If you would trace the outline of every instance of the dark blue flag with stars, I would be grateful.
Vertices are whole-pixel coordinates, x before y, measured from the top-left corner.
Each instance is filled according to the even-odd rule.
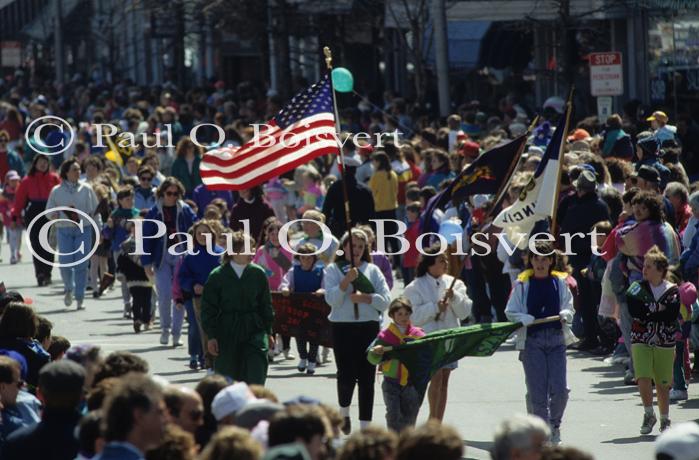
[[[311,86],[296,95],[292,99],[274,118],[277,126],[283,129],[306,118],[323,113],[333,114],[333,103],[329,76],[326,74],[323,78]]]

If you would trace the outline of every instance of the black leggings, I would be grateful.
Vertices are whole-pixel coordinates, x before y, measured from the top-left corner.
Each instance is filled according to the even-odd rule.
[[[143,286],[134,286],[129,288],[129,291],[132,297],[133,319],[135,321],[140,321],[145,324],[149,322],[151,318],[151,304],[152,288]]]
[[[337,382],[338,402],[341,407],[349,407],[352,401],[355,385],[358,385],[359,411],[359,421],[372,421],[374,394],[374,387],[376,368],[367,361],[366,350],[379,333],[379,322],[375,321],[367,322],[331,323],[334,352],[337,366]]]
[[[45,214],[35,222],[29,234],[29,239],[31,243],[31,247],[36,254],[46,260],[50,261],[54,261],[54,255],[43,248],[39,241],[39,235],[41,228],[49,222]],[[36,256],[32,255],[36,280],[41,281],[51,278],[52,266],[41,261]],[[28,208],[25,212],[25,225],[29,225],[32,220],[40,213],[46,209],[46,201],[31,201]]]

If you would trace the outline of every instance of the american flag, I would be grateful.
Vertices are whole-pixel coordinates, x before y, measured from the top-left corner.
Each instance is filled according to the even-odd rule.
[[[268,122],[269,128],[260,125],[259,135],[240,147],[221,148],[207,152],[201,160],[200,171],[203,182],[210,190],[240,190],[255,186],[306,163],[319,156],[338,152],[339,144],[336,135],[332,96],[329,78],[327,74],[321,80],[295,96],[273,119]]]

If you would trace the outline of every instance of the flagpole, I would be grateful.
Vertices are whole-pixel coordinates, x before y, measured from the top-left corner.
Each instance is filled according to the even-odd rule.
[[[497,194],[497,198],[484,218],[485,219],[489,217],[498,204],[503,198],[511,182],[516,165],[517,165],[526,145],[526,141],[521,143],[521,145],[510,166],[507,173],[509,175],[508,180],[504,182],[502,188]],[[531,124],[524,135],[528,137],[538,121],[539,117],[537,116]],[[458,276],[454,276],[450,285],[447,291],[448,292],[454,288],[456,282],[459,278]],[[467,259],[465,255],[461,263],[458,273],[462,272],[465,266]],[[438,321],[442,313],[441,311],[435,317],[435,321]],[[446,292],[443,300],[446,301]],[[465,223],[466,226],[469,223]]]
[[[340,168],[344,204],[345,218],[347,229],[349,245],[350,263],[350,269],[355,267],[354,260],[354,254],[352,236],[352,225],[345,169],[346,171],[343,150],[340,145],[338,149],[339,152],[338,157],[340,161]],[[329,47],[325,46],[323,50],[326,66],[329,73],[330,83],[332,95],[336,132],[339,137],[340,131],[340,125],[335,90],[332,80],[332,53]],[[355,319],[359,319],[358,303],[354,303],[354,315]]]
[[[523,142],[518,153],[513,160],[507,173],[508,180],[504,184],[498,194],[496,194],[496,199],[484,219],[490,217],[491,215],[503,199],[509,187],[514,176],[514,170],[519,162],[527,142]],[[528,137],[537,125],[540,117],[537,115],[528,128],[524,135]]]
[[[543,318],[535,319],[532,323],[525,327],[542,324],[554,322],[561,321],[561,317],[557,315],[545,317]],[[382,346],[384,353],[387,352],[392,351],[398,346]],[[415,339],[418,341],[421,339]],[[372,348],[370,351],[374,349]]]
[[[574,84],[570,89],[566,106],[566,120],[563,137],[561,139],[560,151],[558,168],[557,177],[554,194],[554,206],[552,215],[551,234],[555,236],[557,233],[557,211],[559,203],[559,196],[561,178],[564,162],[563,147],[564,143],[567,139],[567,137],[570,127],[570,120],[572,112],[572,100],[574,92]]]

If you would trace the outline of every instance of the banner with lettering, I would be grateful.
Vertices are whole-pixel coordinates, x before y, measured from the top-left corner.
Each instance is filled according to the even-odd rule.
[[[294,337],[328,347],[332,347],[330,324],[327,318],[330,312],[330,308],[325,301],[323,296],[318,296],[311,293],[292,293],[286,296],[278,292],[272,292],[272,302],[275,312],[273,329],[275,333]]]

